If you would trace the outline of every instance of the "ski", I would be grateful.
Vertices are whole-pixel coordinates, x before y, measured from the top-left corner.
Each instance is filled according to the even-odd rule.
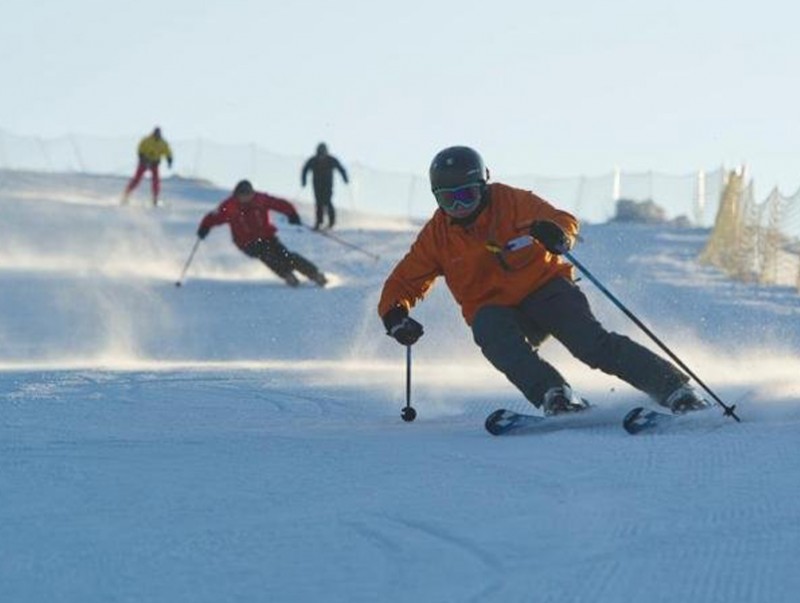
[[[674,425],[681,424],[686,420],[698,427],[715,427],[717,422],[712,413],[706,412],[714,407],[710,405],[705,408],[695,410],[680,414],[674,414],[669,412],[638,407],[634,408],[628,412],[623,420],[623,427],[629,434],[634,435],[645,432],[657,432],[666,431]],[[693,419],[707,417],[699,422]]]
[[[678,416],[671,414],[641,407],[632,408],[625,416],[623,420],[623,427],[629,434],[634,435],[646,431],[654,431],[668,423],[670,423]]]
[[[516,433],[545,433],[587,424],[577,418],[587,415],[586,411],[592,408],[587,402],[586,408],[578,412],[569,412],[553,416],[534,415],[516,412],[506,409],[498,409],[487,416],[484,425],[486,430],[491,434],[496,436]]]
[[[485,427],[488,432],[496,436],[505,434],[515,431],[533,428],[546,420],[544,416],[519,413],[505,409],[498,409],[490,414],[485,421]]]

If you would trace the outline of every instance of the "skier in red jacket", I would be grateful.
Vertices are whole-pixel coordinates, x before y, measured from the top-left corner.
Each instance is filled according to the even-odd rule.
[[[247,255],[259,259],[285,281],[288,286],[296,287],[300,284],[294,271],[298,272],[322,287],[327,283],[326,277],[313,263],[296,253],[289,251],[276,236],[277,228],[270,223],[269,212],[276,211],[286,215],[290,224],[300,225],[300,218],[294,206],[288,201],[254,190],[252,184],[247,180],[242,180],[236,185],[232,195],[226,199],[213,211],[203,217],[196,235],[203,240],[212,228],[225,223],[229,223],[234,244]]]

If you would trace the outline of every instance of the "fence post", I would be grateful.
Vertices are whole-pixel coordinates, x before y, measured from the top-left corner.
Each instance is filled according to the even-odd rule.
[[[52,160],[50,156],[45,141],[40,137],[36,137],[36,140],[39,146],[46,165],[46,169],[51,172],[55,172],[53,165]]]
[[[612,189],[612,201],[615,203],[621,199],[621,170],[618,166],[614,168],[614,170]]]
[[[407,217],[410,221],[412,217],[414,193],[416,181],[416,177],[412,174],[410,177],[410,183],[408,192],[407,213]]]
[[[586,182],[586,176],[582,174],[579,178],[577,192],[576,190],[575,211],[575,215],[580,215],[583,210],[583,198],[585,190]]]
[[[194,159],[194,164],[191,176],[195,178],[200,177],[199,167],[202,157],[203,143],[203,139],[199,137],[196,143],[196,149]]]
[[[86,166],[83,160],[78,143],[74,134],[70,134],[68,137],[70,142],[79,167],[79,171],[84,173],[87,171]]]
[[[4,130],[0,130],[0,168],[6,169],[10,168],[9,167],[5,150],[5,137],[6,135]]]
[[[698,170],[695,189],[695,225],[699,226],[703,225],[703,221],[706,203],[706,175],[704,170]]]

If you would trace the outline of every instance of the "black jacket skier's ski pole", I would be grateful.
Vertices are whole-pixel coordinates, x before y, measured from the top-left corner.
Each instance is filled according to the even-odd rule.
[[[655,342],[665,353],[694,379],[724,410],[724,416],[730,416],[740,423],[740,419],[735,412],[735,405],[728,406],[675,354],[636,316],[626,307],[585,267],[575,258],[573,254],[567,251],[562,255],[570,262],[599,289],[627,316]]]
[[[175,286],[180,288],[195,254],[202,239],[198,237],[195,242],[193,247],[180,275],[179,279],[176,281]]]
[[[370,257],[376,261],[380,259],[379,255],[372,253],[365,249],[356,245],[343,240],[329,232],[313,228],[306,225],[306,228],[311,231],[326,237],[342,245],[360,252]]]

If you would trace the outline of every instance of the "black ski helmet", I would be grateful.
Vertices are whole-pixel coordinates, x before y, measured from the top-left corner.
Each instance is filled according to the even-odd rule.
[[[254,190],[252,183],[248,180],[240,180],[236,185],[234,189],[234,196],[253,194]]]
[[[463,146],[453,146],[445,149],[436,154],[431,163],[429,173],[431,188],[433,192],[445,188],[454,188],[470,184],[486,183],[488,173],[482,158],[477,151],[469,147]]]

